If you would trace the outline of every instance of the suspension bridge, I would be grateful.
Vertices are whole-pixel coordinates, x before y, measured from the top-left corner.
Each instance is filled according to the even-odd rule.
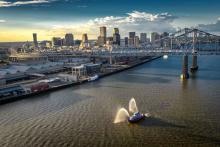
[[[110,61],[115,57],[129,57],[133,56],[137,57],[142,56],[157,56],[168,55],[183,56],[182,72],[181,79],[185,79],[189,78],[188,67],[188,56],[192,56],[192,62],[191,71],[195,71],[198,70],[197,57],[197,56],[204,55],[220,55],[220,36],[215,35],[198,29],[192,29],[186,28],[181,30],[167,36],[159,39],[149,44],[143,44],[142,43],[140,47],[114,47],[114,46],[107,51],[108,50],[93,50],[91,57],[95,58],[100,56],[105,57],[109,57]]]

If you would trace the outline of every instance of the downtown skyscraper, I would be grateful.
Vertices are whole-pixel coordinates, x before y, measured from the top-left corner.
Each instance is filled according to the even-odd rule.
[[[113,44],[116,45],[120,46],[120,38],[119,29],[118,28],[114,28],[113,39]]]
[[[147,41],[147,34],[145,33],[140,33],[140,43],[146,43]]]
[[[38,48],[37,33],[33,33],[33,46],[36,48]]]
[[[87,48],[91,45],[89,45],[88,36],[85,32],[82,36],[82,40],[80,46],[81,49],[86,48]]]
[[[135,42],[135,34],[137,33],[133,32],[129,32],[129,41],[128,39],[129,46],[134,46]]]
[[[100,46],[104,46],[106,43],[107,34],[107,30],[105,26],[101,27],[100,28],[100,37],[99,35],[97,44]]]
[[[74,44],[74,38],[72,33],[67,33],[65,36],[65,43],[64,41],[65,46],[73,46]]]
[[[152,32],[151,35],[151,42],[154,43],[155,43],[156,40],[160,39],[160,34],[156,32]]]

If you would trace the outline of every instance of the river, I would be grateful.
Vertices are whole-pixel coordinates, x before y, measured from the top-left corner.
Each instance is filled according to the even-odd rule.
[[[123,146],[127,147],[156,146],[220,146],[220,57],[216,56],[200,56],[198,60],[199,69],[197,73],[190,74],[190,79],[186,81],[180,81],[182,57],[169,57],[166,61],[162,58],[153,61],[120,73],[101,79],[97,81],[76,86],[18,101],[0,106],[0,147],[27,147],[44,146],[53,147],[60,146],[65,147],[69,146],[76,147],[80,146],[95,147],[116,147]],[[122,107],[128,108],[128,103],[131,97],[135,97],[139,111],[145,113],[150,113],[151,117],[144,120],[137,124],[128,124],[128,122],[124,122],[116,124],[113,123],[117,111]]]

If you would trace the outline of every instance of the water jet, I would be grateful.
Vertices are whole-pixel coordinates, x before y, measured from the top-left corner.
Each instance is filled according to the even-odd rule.
[[[129,112],[128,111],[124,108],[119,109],[117,113],[115,118],[114,123],[118,123],[126,121],[126,120],[131,123],[135,123],[142,119],[146,118],[144,117],[149,117],[149,113],[143,114],[138,111],[138,106],[137,108],[136,102],[134,98],[130,98],[132,99],[129,102]],[[130,112],[132,114],[130,117],[129,113]]]
[[[122,109],[119,109],[117,113],[115,118],[114,123],[118,123],[126,121],[129,117],[129,113],[128,112],[125,108],[120,108]]]
[[[138,112],[138,110],[135,99],[134,98],[131,98],[130,102],[129,100],[129,112],[133,113]]]

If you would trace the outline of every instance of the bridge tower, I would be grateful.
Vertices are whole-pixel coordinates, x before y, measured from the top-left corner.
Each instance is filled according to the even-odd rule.
[[[197,59],[197,51],[196,47],[197,37],[197,31],[196,28],[193,32],[193,47],[192,54],[193,52],[192,57],[192,64],[191,69],[190,67],[191,72],[196,71],[198,70]]]
[[[188,55],[185,54],[183,57],[182,69],[182,73],[180,78],[183,79],[188,79],[189,78],[188,67]]]

